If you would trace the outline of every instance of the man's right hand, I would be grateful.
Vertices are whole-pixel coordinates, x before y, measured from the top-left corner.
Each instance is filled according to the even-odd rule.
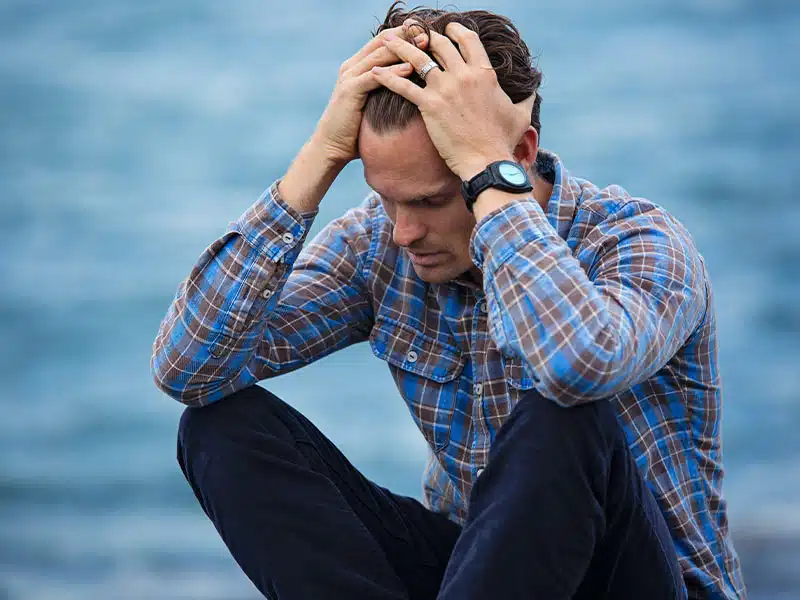
[[[315,136],[324,149],[326,156],[335,164],[345,165],[357,157],[357,138],[361,122],[363,108],[368,93],[380,86],[371,70],[374,66],[387,66],[398,75],[405,77],[411,74],[412,66],[408,63],[400,62],[396,55],[385,47],[385,39],[389,33],[408,41],[415,31],[413,27],[410,34],[404,26],[385,30],[374,37],[355,54],[341,65],[337,82],[329,102],[317,126]],[[420,40],[422,44],[427,44],[427,36],[421,36]]]
[[[406,63],[400,63],[396,55],[384,46],[384,39],[390,32],[405,39],[420,31],[412,27],[410,33],[402,26],[383,31],[372,39],[357,53],[342,64],[334,91],[314,133],[301,150],[279,184],[279,191],[284,201],[299,212],[304,213],[316,211],[322,199],[335,179],[347,163],[358,157],[357,140],[367,93],[380,86],[371,70],[375,66],[388,66],[399,75],[408,76],[413,68]],[[423,36],[422,42],[416,41],[419,47],[427,46],[427,38]]]

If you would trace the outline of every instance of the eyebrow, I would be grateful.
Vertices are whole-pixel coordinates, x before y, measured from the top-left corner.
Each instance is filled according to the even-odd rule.
[[[429,193],[423,194],[418,195],[411,198],[400,201],[398,203],[406,204],[410,204],[444,196],[446,192],[449,187],[449,184],[447,184],[438,189],[433,190]],[[383,197],[390,200],[395,201],[395,200],[389,198],[379,193]]]

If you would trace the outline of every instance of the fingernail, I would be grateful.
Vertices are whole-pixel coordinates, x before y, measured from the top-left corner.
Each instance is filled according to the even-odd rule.
[[[414,38],[414,42],[418,44],[419,44],[423,43],[426,39],[426,35],[424,34],[419,34]]]

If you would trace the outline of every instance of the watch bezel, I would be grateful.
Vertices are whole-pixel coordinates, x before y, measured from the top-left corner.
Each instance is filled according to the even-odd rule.
[[[480,193],[491,187],[504,191],[521,193],[532,191],[533,187],[527,172],[522,164],[509,160],[499,160],[491,163],[482,171],[467,181],[462,182],[461,191],[469,211],[472,212],[474,203]],[[508,180],[500,171],[500,166],[506,164],[511,165],[524,175],[526,183],[516,184]]]

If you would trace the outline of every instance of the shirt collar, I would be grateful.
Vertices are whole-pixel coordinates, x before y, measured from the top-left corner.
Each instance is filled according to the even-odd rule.
[[[553,187],[546,209],[546,215],[550,224],[562,239],[566,240],[573,222],[578,200],[581,193],[580,185],[572,178],[559,157],[550,151],[540,149],[537,155],[536,165],[537,177],[549,182]]]

